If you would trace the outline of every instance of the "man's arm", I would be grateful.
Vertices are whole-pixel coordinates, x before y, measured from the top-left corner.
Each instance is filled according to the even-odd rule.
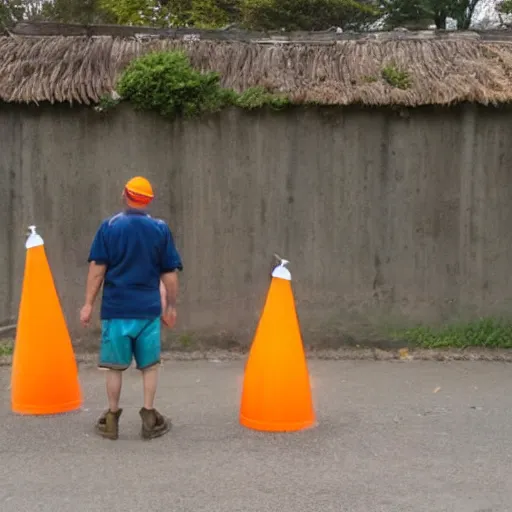
[[[159,290],[160,292],[161,306],[162,310],[162,314],[166,312],[167,306],[167,293],[166,288],[162,280],[160,280]]]
[[[87,279],[86,290],[85,303],[80,312],[80,319],[83,326],[88,326],[92,317],[93,305],[103,282],[107,266],[104,264],[99,264],[92,260],[89,265],[89,269]]]
[[[106,272],[107,266],[103,264],[99,264],[92,260],[89,265],[86,288],[85,305],[93,307],[95,301],[104,279],[105,274]]]
[[[107,245],[106,230],[108,224],[103,222],[97,232],[92,243],[88,258],[89,266],[86,287],[85,302],[80,313],[80,318],[83,325],[87,326],[91,319],[93,306],[104,279],[109,263],[109,253]]]
[[[163,222],[159,223],[162,228],[164,237],[163,241],[160,265],[160,290],[163,308],[162,317],[163,322],[169,327],[173,327],[176,321],[176,311],[178,288],[178,274],[183,268],[180,256],[175,246],[172,234],[169,227]]]
[[[178,275],[176,271],[163,273],[161,277],[161,281],[163,288],[161,285],[161,293],[164,292],[163,298],[165,299],[165,304],[166,308],[176,308],[177,297],[179,284],[178,281]]]
[[[177,313],[176,309],[176,305],[178,289],[178,276],[176,271],[171,272],[167,272],[161,275],[160,290],[162,301],[162,320],[165,325],[170,328],[174,327],[176,320]]]

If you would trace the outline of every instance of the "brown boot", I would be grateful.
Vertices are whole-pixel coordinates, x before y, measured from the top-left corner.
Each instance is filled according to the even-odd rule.
[[[122,409],[118,409],[118,411],[114,413],[108,410],[99,418],[96,424],[96,432],[103,437],[109,439],[114,440],[118,439],[119,425],[119,419],[122,413]]]
[[[170,421],[163,416],[155,409],[148,409],[142,408],[139,413],[142,420],[142,426],[141,435],[143,439],[151,439],[162,436],[168,432],[170,428]]]

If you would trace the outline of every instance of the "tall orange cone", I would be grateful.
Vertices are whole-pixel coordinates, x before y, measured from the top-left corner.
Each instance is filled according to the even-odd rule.
[[[45,415],[69,412],[80,408],[82,401],[76,361],[70,337],[45,252],[43,239],[36,233],[35,226],[30,226],[31,233],[26,243],[27,252],[11,374],[11,403],[13,412],[28,415]]]
[[[247,428],[261,431],[278,432],[298,431],[314,425],[315,420],[309,376],[291,283],[291,275],[285,266],[288,262],[284,260],[272,272],[272,278],[265,305],[256,332],[246,366],[241,402],[240,423]]]

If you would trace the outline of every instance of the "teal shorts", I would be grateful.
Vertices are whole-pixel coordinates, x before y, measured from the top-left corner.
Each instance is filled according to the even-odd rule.
[[[102,336],[99,361],[99,367],[118,370],[127,370],[134,359],[139,370],[143,370],[159,363],[161,355],[161,319],[159,317],[154,319],[111,319],[102,321]]]

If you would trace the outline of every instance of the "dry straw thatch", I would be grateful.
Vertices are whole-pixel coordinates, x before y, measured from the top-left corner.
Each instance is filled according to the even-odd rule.
[[[186,40],[182,37],[158,34],[149,37],[106,35],[28,35],[25,30],[0,38],[0,99],[7,102],[66,102],[90,104],[98,102],[102,96],[114,90],[117,77],[130,60],[149,51],[181,49],[186,51],[196,69],[219,71],[224,86],[240,91],[252,86],[266,86],[269,90],[287,92],[294,101],[338,105],[361,104],[414,106],[432,104],[450,104],[469,101],[484,104],[499,104],[512,99],[512,45],[508,34],[486,38],[484,34],[438,35],[431,33],[414,34],[348,35],[310,38],[299,41],[290,39],[280,42],[270,39],[235,40],[224,35],[217,39]],[[390,85],[382,76],[382,69],[391,64],[407,72],[412,84],[405,90]]]

